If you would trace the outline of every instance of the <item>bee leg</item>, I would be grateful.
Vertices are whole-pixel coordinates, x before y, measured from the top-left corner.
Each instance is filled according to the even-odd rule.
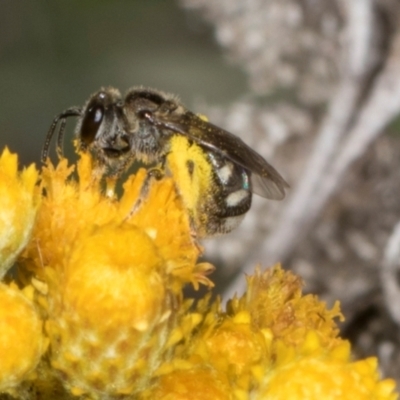
[[[190,236],[192,240],[192,242],[198,251],[200,255],[204,253],[204,246],[201,245],[199,241],[199,240],[201,236],[199,236],[197,230],[193,221],[190,221]]]
[[[125,220],[127,220],[133,216],[138,210],[141,206],[148,195],[151,184],[153,180],[153,179],[158,180],[162,179],[164,175],[162,171],[157,168],[153,168],[148,170],[142,186],[140,191],[139,198],[136,200],[131,209]]]

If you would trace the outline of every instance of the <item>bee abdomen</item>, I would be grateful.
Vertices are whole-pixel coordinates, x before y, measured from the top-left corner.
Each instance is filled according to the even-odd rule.
[[[220,216],[233,216],[242,214],[248,211],[251,205],[251,192],[249,174],[244,168],[219,155],[210,154],[210,158],[215,168],[216,180],[216,186],[220,188],[219,199],[220,207],[225,210]]]
[[[251,192],[247,190],[242,189],[231,192],[227,196],[226,192],[219,196],[216,196],[214,205],[207,210],[207,225],[206,229],[209,236],[227,233],[233,230],[240,224],[248,210],[250,209],[252,197]]]
[[[243,215],[250,209],[251,205],[252,195],[250,191],[243,189],[232,191],[231,192],[223,191],[221,195],[217,200],[219,211],[217,214],[219,218],[224,218],[238,216]]]
[[[237,210],[238,213],[245,212],[247,211],[250,206],[251,200],[251,195],[249,191],[247,190],[242,189],[233,192],[226,196],[225,200],[225,204],[227,208],[228,209]],[[236,214],[235,210],[232,214]]]
[[[209,210],[208,230],[208,234],[211,235],[226,233],[231,231],[238,226],[251,206],[252,195],[250,184],[249,174],[245,169],[222,156],[218,154],[209,153],[209,157],[214,167],[214,177],[215,181],[214,188],[214,205],[213,210]]]

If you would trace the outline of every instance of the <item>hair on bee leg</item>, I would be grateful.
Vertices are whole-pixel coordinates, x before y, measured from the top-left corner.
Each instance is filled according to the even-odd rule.
[[[135,202],[130,211],[125,219],[126,220],[130,219],[139,209],[147,197],[149,192],[150,187],[153,180],[161,180],[164,175],[160,169],[156,168],[153,168],[148,170],[142,186],[140,191],[139,198]]]
[[[204,253],[204,247],[200,244],[199,240],[200,238],[197,231],[195,226],[192,220],[190,222],[190,236],[192,240],[192,242],[195,246],[200,255]]]
[[[65,118],[61,119],[60,126],[57,136],[57,141],[56,150],[58,158],[60,159],[63,157],[64,151],[63,152],[64,147],[63,142],[64,136],[67,120],[68,119]]]

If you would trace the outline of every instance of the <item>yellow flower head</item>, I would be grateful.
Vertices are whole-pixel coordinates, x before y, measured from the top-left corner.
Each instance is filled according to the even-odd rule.
[[[22,172],[18,172],[18,160],[16,154],[11,154],[7,148],[6,148],[0,157],[0,259],[0,278],[2,278],[14,263],[17,257],[26,245],[30,237],[35,219],[37,209],[39,202],[39,194],[38,190],[35,186],[38,179],[38,173],[33,164]]]
[[[103,194],[101,177],[96,174],[89,154],[82,154],[77,166],[78,179],[73,177],[74,167],[68,167],[67,160],[63,159],[55,169],[50,163],[42,172],[42,186],[45,193],[39,213],[34,233],[36,245],[33,241],[26,256],[33,261],[30,265],[39,277],[43,275],[44,267],[49,267],[54,270],[60,269],[71,249],[87,235],[91,235],[94,229],[111,224],[117,226],[136,227],[145,233],[153,242],[165,263],[164,270],[169,275],[171,286],[180,293],[183,283],[191,282],[195,285],[199,282],[211,284],[205,277],[212,267],[207,264],[195,264],[201,251],[200,247],[195,245],[188,218],[171,178],[165,178],[161,181],[151,180],[149,193],[141,193],[147,177],[147,172],[143,169],[128,178],[124,185],[124,192],[119,200],[114,194]],[[120,246],[119,251],[132,251],[130,249]]]
[[[140,400],[151,400],[155,399],[160,400],[225,400],[234,399],[229,382],[225,374],[210,368],[199,366],[190,368],[188,364],[187,368],[178,368],[168,374],[163,375],[152,389],[143,393]]]
[[[333,319],[341,316],[337,305],[330,311],[313,296],[303,296],[301,292],[301,281],[291,273],[283,271],[279,265],[262,273],[258,269],[254,276],[248,277],[248,289],[241,299],[235,298],[227,305],[227,312],[222,311],[219,301],[209,306],[205,300],[198,305],[197,312],[204,316],[198,327],[179,349],[177,356],[191,363],[186,369],[194,372],[198,365],[205,365],[212,371],[222,372],[228,379],[229,385],[224,398],[247,399],[250,393],[254,399],[266,400],[307,399],[344,399],[353,395],[358,399],[367,399],[369,394],[371,399],[396,399],[393,393],[394,382],[390,380],[380,381],[376,368],[376,364],[366,361],[369,367],[361,370],[359,364],[350,362],[350,348],[349,343],[338,337],[338,331]],[[162,386],[176,376],[167,367],[162,373],[160,381]],[[176,364],[175,370],[183,369],[182,364]]]
[[[259,329],[252,324],[249,312],[242,311],[232,317],[222,311],[218,301],[206,310],[205,318],[187,345],[186,358],[193,360],[199,360],[217,371],[223,372],[231,383],[230,390],[248,392],[254,384],[257,377],[257,369],[264,371],[271,361],[271,355],[270,351],[271,339],[263,330]]]
[[[379,380],[375,358],[352,363],[349,343],[339,338],[335,318],[341,318],[338,303],[330,310],[314,296],[301,294],[301,280],[277,266],[249,277],[247,292],[241,297],[232,299],[224,311],[219,299],[211,303],[211,293],[196,303],[183,297],[183,285],[190,283],[196,287],[201,283],[212,286],[207,276],[212,269],[209,263],[197,263],[201,250],[195,239],[186,209],[172,179],[165,176],[157,180],[143,168],[125,180],[121,196],[117,196],[114,183],[93,166],[90,154],[81,154],[75,170],[63,158],[56,168],[49,163],[41,173],[41,201],[35,218],[36,209],[39,203],[35,186],[37,175],[33,167],[18,175],[15,159],[6,151],[0,159],[0,174],[10,178],[3,191],[8,202],[4,207],[9,223],[18,227],[19,247],[24,247],[34,225],[29,243],[18,260],[20,274],[14,277],[9,274],[7,280],[18,279],[21,289],[14,283],[0,285],[0,392],[29,400],[66,399],[189,399],[270,400],[305,399],[360,399],[395,400],[393,380]],[[21,225],[16,213],[6,208],[26,200],[31,222]],[[6,253],[7,269],[20,250],[15,250]],[[2,229],[9,236],[15,231]]]
[[[72,393],[127,394],[151,377],[151,371],[158,367],[170,343],[169,333],[174,326],[177,317],[174,304],[180,304],[184,283],[208,283],[205,264],[196,265],[200,249],[194,243],[189,222],[171,179],[161,181],[149,180],[146,170],[141,170],[125,182],[123,194],[119,200],[113,193],[102,194],[103,179],[93,172],[90,155],[82,154],[78,167],[78,179],[72,176],[73,171],[63,159],[56,169],[50,165],[42,173],[44,197],[34,232],[34,239],[24,256],[39,282],[35,286],[44,288],[42,299],[47,315],[46,330],[50,340],[51,364],[63,377]]]
[[[350,362],[350,347],[348,343],[344,342],[331,352],[322,345],[315,333],[309,334],[303,347],[301,355],[288,350],[282,342],[278,354],[278,360],[275,366],[269,373],[265,374],[255,399],[260,400],[301,399],[318,400],[322,398],[328,400],[394,400],[398,397],[393,391],[395,387],[394,381],[389,379],[381,381],[377,370],[377,362],[375,358],[371,358],[356,362]]]
[[[12,390],[25,379],[32,377],[32,373],[38,364],[43,353],[46,347],[47,341],[42,334],[42,322],[31,298],[32,290],[28,293],[23,293],[14,285],[8,286],[0,282],[0,383],[0,392]]]
[[[302,345],[309,331],[317,331],[326,345],[335,345],[339,330],[334,320],[336,318],[343,318],[337,302],[331,310],[326,309],[325,304],[319,301],[317,297],[312,295],[302,295],[302,280],[290,272],[285,271],[278,265],[273,268],[268,269],[262,274],[258,268],[253,276],[248,277],[248,289],[245,295],[240,299],[235,298],[231,300],[227,306],[230,313],[235,314],[244,309],[250,313],[253,324],[261,329],[270,329],[275,338],[280,338],[289,344],[296,346]]]

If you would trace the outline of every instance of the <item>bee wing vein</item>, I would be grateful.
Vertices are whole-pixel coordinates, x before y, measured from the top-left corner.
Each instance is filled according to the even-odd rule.
[[[252,191],[260,196],[271,199],[279,200],[284,198],[285,194],[285,188],[290,187],[277,171],[261,156],[245,143],[238,137],[210,123],[203,120],[191,112],[188,112],[183,116],[176,117],[175,119],[170,116],[166,119],[157,118],[152,120],[152,122],[170,130],[187,136],[197,143],[204,147],[219,153],[252,173],[251,175]]]

